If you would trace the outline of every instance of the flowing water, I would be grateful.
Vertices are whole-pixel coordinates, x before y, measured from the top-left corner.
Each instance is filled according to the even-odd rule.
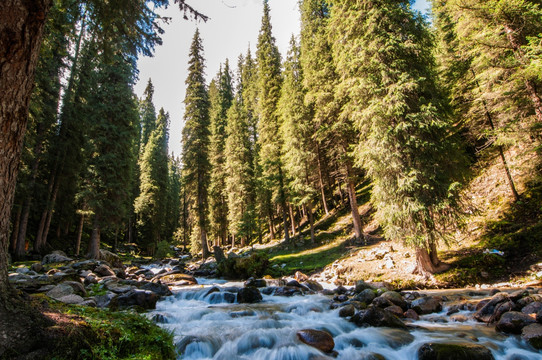
[[[331,298],[321,295],[311,295],[288,297],[263,295],[263,301],[256,304],[236,304],[236,289],[243,286],[239,283],[228,283],[218,280],[199,279],[199,286],[175,290],[173,295],[159,302],[156,310],[148,315],[162,321],[161,326],[174,332],[176,345],[180,355],[179,359],[256,360],[318,360],[329,359],[350,360],[361,359],[416,360],[418,349],[426,342],[468,342],[483,345],[490,349],[496,359],[517,360],[542,360],[542,352],[537,352],[518,337],[499,334],[490,326],[469,319],[470,312],[462,312],[455,315],[464,322],[453,321],[446,313],[446,308],[441,313],[422,316],[420,320],[409,322],[410,331],[386,328],[361,328],[338,316],[338,309],[330,310]],[[324,353],[299,341],[295,333],[302,329],[326,330],[334,337],[336,357]],[[384,357],[370,357],[377,353]],[[453,292],[447,296],[453,299]]]

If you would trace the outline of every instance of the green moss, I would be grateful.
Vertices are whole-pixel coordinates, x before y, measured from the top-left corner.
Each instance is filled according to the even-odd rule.
[[[269,263],[269,258],[265,253],[259,252],[261,253],[255,253],[248,257],[230,258],[226,259],[218,264],[218,271],[221,276],[232,279],[246,279],[250,277],[261,277],[266,273]]]
[[[86,359],[105,359],[109,360],[124,359],[175,359],[176,355],[173,343],[173,335],[156,325],[146,318],[138,314],[130,312],[116,312],[85,307],[71,306],[55,303],[50,304],[53,309],[62,313],[72,316],[72,320],[58,329],[53,329],[61,332],[63,336],[55,338],[56,346],[49,359],[57,360]]]

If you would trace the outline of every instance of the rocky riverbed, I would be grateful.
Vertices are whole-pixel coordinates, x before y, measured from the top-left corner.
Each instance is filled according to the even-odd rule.
[[[387,283],[371,283],[360,280],[350,287],[327,285],[298,272],[293,278],[271,279],[250,279],[246,282],[236,283],[198,277],[214,275],[214,267],[185,266],[176,258],[152,264],[133,263],[129,266],[124,265],[116,255],[102,250],[102,260],[72,260],[58,250],[28,267],[21,266],[9,275],[10,283],[27,293],[43,293],[53,299],[69,304],[117,309],[134,308],[147,311],[149,317],[176,334],[176,345],[181,359],[446,359],[450,358],[465,359],[542,359],[542,292],[541,288],[429,291],[397,291]]]

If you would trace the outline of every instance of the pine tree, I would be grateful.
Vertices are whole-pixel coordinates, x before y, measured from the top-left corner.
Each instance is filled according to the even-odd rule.
[[[148,141],[144,148],[142,156],[139,163],[140,169],[140,190],[139,195],[135,201],[134,208],[138,218],[137,222],[139,231],[138,238],[139,245],[146,249],[148,254],[153,255],[157,245],[163,238],[165,231],[165,226],[168,195],[168,149],[167,151],[169,115],[161,108],[155,124]]]
[[[330,5],[328,1],[322,0],[304,0],[301,4],[302,23],[301,40],[301,62],[304,73],[304,82],[307,89],[306,103],[313,112],[314,134],[316,142],[319,182],[320,189],[324,211],[328,212],[324,181],[325,159],[328,158],[337,165],[336,178],[345,183],[351,209],[355,238],[364,238],[361,219],[359,214],[355,188],[357,177],[351,152],[351,147],[357,140],[357,135],[351,119],[347,116],[339,117],[341,108],[346,100],[345,96],[337,91],[339,87],[340,80],[335,67],[332,50],[332,41],[328,36],[328,32],[331,28],[330,21]],[[339,184],[342,199],[342,191]]]
[[[282,143],[279,135],[280,124],[277,109],[277,104],[280,96],[281,82],[281,62],[280,55],[273,36],[270,20],[268,0],[264,0],[264,13],[262,19],[262,23],[258,38],[257,50],[258,98],[258,124],[259,160],[262,171],[261,179],[264,191],[266,205],[272,226],[273,213],[272,204],[280,205],[284,226],[285,241],[289,241],[286,198],[284,182],[284,175],[281,160]]]
[[[208,227],[208,188],[210,180],[210,165],[209,156],[210,134],[209,106],[208,93],[204,76],[204,63],[202,42],[198,30],[196,29],[190,50],[189,69],[189,74],[186,80],[185,112],[184,116],[185,124],[182,134],[183,152],[182,156],[183,164],[183,175],[187,192],[191,204],[190,208],[194,210],[195,214],[193,235],[198,239],[201,247],[203,258],[207,258],[209,254],[207,241]]]
[[[134,76],[132,64],[119,54],[113,57],[110,62],[102,58],[97,73],[98,86],[90,99],[92,124],[89,132],[91,139],[91,155],[88,165],[88,178],[86,178],[80,195],[93,213],[92,228],[92,233],[89,246],[89,256],[93,258],[99,258],[100,236],[103,229],[112,229],[120,225],[128,217],[131,184],[130,183],[132,171],[131,167],[134,163],[133,143],[137,135],[136,125],[138,121],[137,105],[131,88]]]
[[[293,205],[306,207],[310,225],[311,240],[314,244],[314,235],[313,204],[317,190],[312,179],[316,155],[314,149],[312,115],[304,103],[306,92],[303,86],[303,73],[300,62],[300,48],[292,35],[288,56],[284,64],[284,78],[279,105],[279,110],[282,118],[281,135],[284,140],[283,149],[283,160],[289,191],[292,196]]]
[[[413,14],[408,1],[365,0],[354,4],[348,1],[337,1],[332,11],[331,30],[335,38],[342,38],[333,47],[338,72],[341,78],[340,93],[345,95],[349,101],[343,107],[341,117],[352,117],[361,136],[356,150],[358,164],[365,168],[373,183],[372,201],[376,208],[376,218],[383,226],[387,239],[401,239],[417,248],[417,271],[424,274],[440,269],[435,247],[446,230],[457,217],[455,181],[460,173],[462,156],[453,142],[452,129],[447,118],[442,93],[435,83],[435,63],[431,53],[432,45],[431,37],[421,16]]]
[[[150,137],[152,132],[155,128],[156,124],[156,112],[153,100],[154,91],[154,87],[150,78],[149,79],[143,95],[143,98],[140,105],[141,121],[141,135],[140,146],[142,152]]]
[[[211,232],[215,239],[214,243],[217,247],[227,242],[228,221],[227,195],[225,192],[225,187],[226,175],[224,163],[225,159],[224,149],[227,136],[226,130],[227,122],[227,111],[231,106],[233,99],[232,79],[228,61],[227,59],[223,69],[221,68],[215,80],[216,92],[215,97],[210,95],[211,103],[210,108],[211,140],[209,153],[212,168],[209,191],[210,223]]]

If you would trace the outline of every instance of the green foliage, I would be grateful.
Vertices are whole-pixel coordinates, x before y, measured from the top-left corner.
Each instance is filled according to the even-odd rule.
[[[286,211],[286,198],[284,182],[283,166],[281,162],[282,140],[278,135],[280,130],[280,119],[277,109],[282,84],[281,73],[281,62],[280,55],[273,36],[268,4],[265,0],[261,27],[258,38],[256,58],[257,70],[257,90],[258,102],[257,106],[258,118],[258,144],[259,148],[258,159],[261,169],[260,180],[262,187],[261,191],[265,195],[261,197],[263,203],[262,207],[268,209],[272,207],[271,203],[281,205],[284,215]],[[286,232],[287,227],[285,223]]]
[[[123,312],[116,312],[85,307],[64,306],[59,310],[80,317],[67,325],[68,336],[59,340],[56,350],[50,358],[58,360],[78,359],[82,360],[91,359],[106,359],[110,360],[123,359],[176,359],[173,343],[173,335],[159,327],[146,318],[135,313]]]
[[[208,93],[204,77],[204,67],[203,48],[198,30],[196,30],[190,50],[189,74],[185,82],[187,86],[186,95],[184,102],[186,107],[184,116],[185,124],[182,133],[183,154],[182,152],[183,174],[190,209],[194,211],[193,226],[199,228],[201,247],[205,258],[208,253],[208,249],[206,236],[208,229],[208,191],[211,166],[209,158],[210,132],[209,105]]]
[[[232,79],[228,61],[227,59],[222,70],[221,68],[214,82],[217,91],[209,93],[215,95],[210,97],[211,102],[210,109],[211,140],[209,152],[210,160],[212,168],[210,179],[209,192],[210,224],[211,234],[215,239],[215,243],[225,244],[227,239],[228,223],[228,213],[226,187],[226,178],[227,174],[225,166],[226,159],[225,146],[227,139],[227,113],[232,104],[233,98],[233,94]]]
[[[401,239],[418,247],[428,248],[443,238],[443,232],[452,225],[457,217],[457,184],[453,181],[460,180],[463,158],[452,135],[452,128],[443,104],[444,98],[435,83],[434,62],[431,53],[431,37],[422,18],[412,12],[408,1],[375,1],[367,0],[354,4],[348,1],[337,1],[332,9],[331,29],[333,38],[342,40],[334,42],[334,58],[341,81],[337,91],[349,100],[342,108],[341,118],[353,118],[360,137],[356,151],[356,162],[364,168],[373,181],[372,201],[376,208],[376,219],[383,225],[386,237],[390,239]]]
[[[138,241],[139,245],[146,249],[147,253],[153,254],[156,244],[162,239],[165,232],[165,225],[168,196],[169,179],[168,162],[168,134],[169,114],[165,113],[164,109],[160,109],[159,115],[146,145],[139,163],[140,169],[140,189],[139,196],[135,199],[134,210],[138,217],[137,223],[139,232],[138,237]]]
[[[250,277],[260,278],[265,274],[269,264],[269,259],[265,253],[255,253],[247,257],[240,257],[228,258],[218,264],[218,271],[221,276],[231,279],[247,279]]]
[[[172,256],[173,254],[171,247],[171,246],[167,241],[163,240],[158,243],[156,247],[156,250],[154,254],[154,258],[158,259],[162,259],[167,258]]]

